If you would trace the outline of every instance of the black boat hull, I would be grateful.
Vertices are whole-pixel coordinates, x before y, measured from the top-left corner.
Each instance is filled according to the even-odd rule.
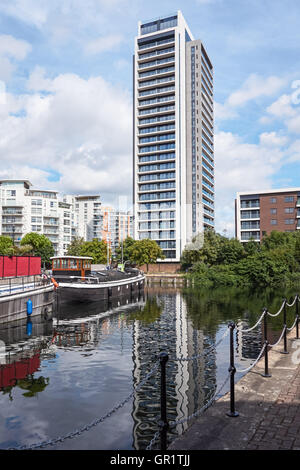
[[[145,281],[144,277],[140,277],[133,279],[129,278],[129,279],[118,284],[109,282],[100,284],[90,285],[83,285],[71,283],[69,284],[65,283],[59,284],[58,292],[61,302],[96,302],[110,299],[126,295],[137,294],[144,290]]]

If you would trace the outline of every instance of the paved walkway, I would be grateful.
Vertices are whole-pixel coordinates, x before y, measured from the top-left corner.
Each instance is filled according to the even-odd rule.
[[[228,417],[226,413],[230,407],[230,397],[228,393],[220,399],[201,416],[195,422],[185,433],[171,444],[170,449],[180,450],[251,450],[272,450],[289,449],[300,450],[300,344],[295,341],[295,329],[288,335],[288,348],[289,354],[282,354],[283,341],[269,352],[269,369],[272,376],[266,379],[261,375],[264,370],[264,359],[262,358],[255,367],[242,378],[236,385],[236,409],[239,413],[239,417],[234,418]]]

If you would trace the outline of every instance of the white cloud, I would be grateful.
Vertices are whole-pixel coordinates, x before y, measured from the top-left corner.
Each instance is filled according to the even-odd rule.
[[[261,134],[260,137],[260,141],[261,145],[268,147],[281,147],[287,144],[288,140],[289,140],[287,136],[280,136],[274,131],[270,132],[266,132]]]
[[[221,120],[233,119],[237,117],[238,117],[238,115],[237,111],[229,106],[228,103],[223,104],[216,102],[214,102],[214,114],[216,121]]]
[[[122,42],[123,38],[121,35],[107,35],[109,36],[100,37],[91,41],[88,42],[85,47],[85,52],[92,55],[97,54],[114,49],[116,47]]]
[[[0,56],[9,56],[13,57],[18,60],[23,60],[31,50],[31,45],[26,41],[17,39],[10,35],[0,35]]]
[[[227,101],[230,106],[241,106],[245,104],[249,101],[258,98],[262,96],[271,96],[280,90],[286,83],[286,79],[281,78],[273,76],[266,78],[252,73],[244,83],[240,89],[232,93],[229,97]]]
[[[95,77],[85,80],[74,74],[63,74],[51,79],[47,78],[43,69],[37,68],[29,78],[28,85],[34,92],[17,98],[10,95],[5,110],[1,117],[0,138],[0,159],[7,162],[5,173],[14,177],[36,179],[33,183],[39,182],[38,186],[51,187],[61,191],[77,193],[92,192],[100,193],[105,200],[118,194],[131,196],[132,173],[131,154],[132,138],[131,99],[128,93],[107,83],[102,77]],[[61,179],[53,184],[47,180],[48,174],[47,170],[53,170],[61,174]],[[51,91],[51,94],[38,93],[39,90]]]
[[[285,152],[280,148],[283,141],[276,139],[277,135],[264,136],[260,144],[251,144],[244,142],[242,138],[229,132],[218,132],[215,137],[215,160],[216,172],[215,176],[216,192],[216,230],[221,232],[226,229],[229,235],[234,236],[233,225],[234,227],[234,202],[237,192],[242,191],[260,190],[272,187],[272,178],[280,168],[284,160]],[[273,146],[268,145],[273,138]]]
[[[17,39],[10,35],[0,35],[0,79],[6,82],[9,81],[16,67],[15,62],[18,61],[24,60],[25,58],[31,50],[31,46],[27,41]]]
[[[296,110],[291,106],[291,95],[289,95],[285,94],[281,96],[266,109],[267,112],[273,116],[281,118],[290,117],[294,116],[296,114]]]
[[[295,92],[292,92],[290,95],[286,94],[281,95],[277,100],[267,107],[266,111],[268,114],[260,119],[260,123],[267,123],[272,122],[272,119],[276,119],[282,122],[286,127],[288,132],[295,134],[300,134],[300,105],[295,99]]]
[[[216,120],[223,120],[232,119],[238,117],[239,108],[246,105],[249,101],[258,99],[259,98],[273,95],[277,92],[285,85],[286,85],[287,79],[273,76],[265,78],[256,74],[251,74],[245,81],[238,90],[235,91],[230,94],[223,104],[215,103]],[[260,123],[266,123],[270,120],[268,117],[260,118]]]
[[[23,22],[35,25],[36,27],[41,28],[45,24],[47,17],[47,2],[44,0],[40,0],[37,2],[34,0],[2,0],[0,6],[0,10],[6,14],[14,17]]]

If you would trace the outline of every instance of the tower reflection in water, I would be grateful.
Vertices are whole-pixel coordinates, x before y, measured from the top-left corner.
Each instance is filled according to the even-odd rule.
[[[228,367],[228,340],[224,341],[216,350],[209,347],[216,343],[227,329],[227,322],[233,318],[240,327],[256,323],[256,313],[261,300],[243,309],[238,296],[224,300],[224,295],[211,299],[211,294],[183,293],[175,288],[152,288],[145,290],[145,296],[114,299],[112,303],[63,305],[59,306],[52,319],[33,317],[31,326],[27,321],[15,324],[1,325],[0,334],[1,392],[9,395],[16,405],[21,404],[20,416],[31,415],[33,407],[37,415],[41,414],[51,427],[48,438],[68,432],[79,422],[86,424],[95,417],[104,415],[117,403],[121,402],[146,376],[156,362],[160,352],[167,352],[170,358],[167,364],[167,408],[169,421],[175,421],[191,415],[206,403],[223,381],[221,370],[227,375]],[[160,414],[160,376],[159,369],[136,393],[131,401],[114,415],[115,421],[121,420],[125,428],[117,429],[110,418],[94,430],[96,446],[107,448],[113,442],[117,448],[145,449],[158,429]],[[57,393],[61,395],[62,409],[72,409],[73,413],[69,422],[62,422],[63,430],[59,427],[59,421],[54,419],[55,411],[41,408],[38,399],[24,406],[23,396],[31,397],[40,394],[55,406]],[[261,335],[259,327],[255,334],[239,336],[237,340],[236,360],[252,361],[256,357]],[[192,421],[170,429],[169,440],[183,432]],[[13,430],[11,436],[20,442],[31,430],[24,425],[18,436]],[[89,448],[92,432],[82,434],[80,443],[85,448]],[[190,358],[205,352],[205,356],[189,361],[179,361],[174,358]],[[62,381],[66,376],[71,387],[66,389]],[[22,389],[22,397],[17,397],[14,388]],[[108,434],[108,428],[112,434],[112,440],[103,441]],[[83,410],[84,405],[90,414],[88,418]],[[77,385],[77,394],[71,393]]]
[[[192,361],[179,361],[173,359],[181,357],[186,358],[203,353],[214,339],[205,337],[202,330],[195,330],[188,318],[186,303],[180,292],[173,289],[148,288],[147,303],[152,313],[156,311],[157,318],[153,321],[153,316],[148,322],[146,315],[137,316],[133,325],[133,358],[134,366],[133,375],[136,386],[142,381],[153,366],[161,351],[167,352],[170,358],[167,364],[167,405],[168,421],[174,421],[189,416],[204,404],[216,387],[216,359],[214,350],[204,356]],[[160,375],[158,370],[134,396],[132,415],[134,421],[133,430],[133,446],[136,450],[145,449],[158,429],[158,423],[160,415]],[[187,427],[187,423],[178,426],[169,431],[169,439],[184,431]]]

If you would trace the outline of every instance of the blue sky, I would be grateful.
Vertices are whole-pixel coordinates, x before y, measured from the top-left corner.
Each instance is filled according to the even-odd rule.
[[[234,199],[237,191],[299,186],[300,166],[300,5],[298,0],[213,0],[161,1],[130,0],[1,0],[0,8],[0,178],[14,177],[30,179],[35,186],[53,189],[68,193],[100,193],[104,204],[116,203],[118,196],[131,200],[132,164],[132,59],[134,40],[139,20],[145,21],[181,10],[195,38],[203,41],[214,66],[216,178],[216,227],[218,231],[234,232]]]

